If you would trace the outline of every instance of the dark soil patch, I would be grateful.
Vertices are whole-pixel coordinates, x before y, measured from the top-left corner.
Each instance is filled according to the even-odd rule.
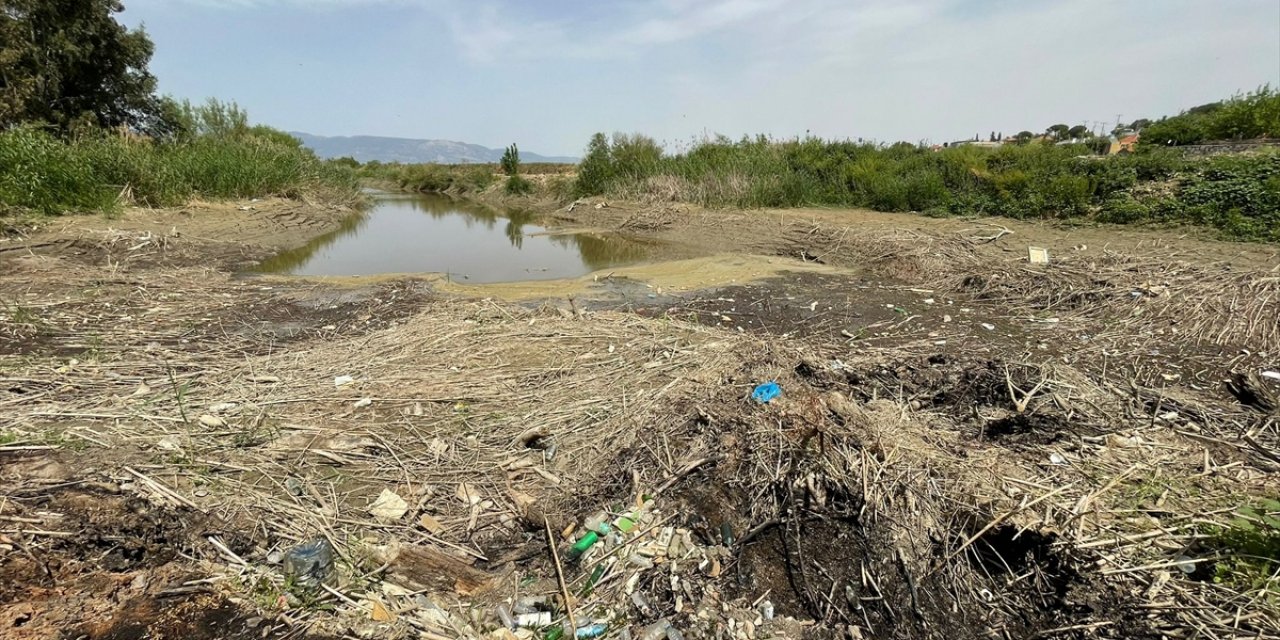
[[[1056,415],[1034,414],[1016,414],[989,422],[984,425],[982,432],[984,438],[1006,444],[1029,444],[1042,445],[1059,441],[1066,436],[1068,427],[1065,419]]]
[[[0,544],[9,550],[0,556],[0,637],[18,640],[55,638],[95,640],[256,638],[278,636],[268,623],[248,624],[252,617],[205,587],[174,590],[192,579],[205,577],[183,556],[203,556],[200,540],[216,533],[232,548],[245,553],[248,545],[242,537],[226,531],[204,515],[185,510],[161,509],[139,498],[124,495],[111,485],[71,480],[45,490],[30,486],[7,491],[5,515],[23,520],[2,523],[10,533],[0,534]]]

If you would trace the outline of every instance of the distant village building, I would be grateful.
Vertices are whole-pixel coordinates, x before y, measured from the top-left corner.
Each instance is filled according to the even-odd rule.
[[[1135,132],[1121,135],[1112,140],[1108,153],[1110,155],[1133,153],[1140,138],[1140,134]]]

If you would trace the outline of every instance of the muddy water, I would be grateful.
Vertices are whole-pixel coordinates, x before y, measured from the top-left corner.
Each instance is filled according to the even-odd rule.
[[[530,222],[531,215],[517,211],[503,211],[439,196],[380,194],[369,211],[348,221],[338,230],[315,239],[304,247],[280,254],[260,265],[259,271],[306,276],[362,276],[395,273],[445,273],[453,280],[480,283],[510,282],[578,277],[598,270],[644,262],[653,246],[611,234],[555,234]]]

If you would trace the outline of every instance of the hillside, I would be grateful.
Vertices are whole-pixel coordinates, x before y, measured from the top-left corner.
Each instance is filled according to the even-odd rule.
[[[500,149],[492,149],[480,145],[444,140],[427,140],[370,136],[333,137],[319,136],[301,132],[290,132],[322,158],[351,157],[361,162],[376,161],[386,162],[458,164],[463,163],[489,163],[498,162],[504,152]],[[526,162],[576,163],[578,158],[555,156],[543,156],[521,149],[521,157]]]

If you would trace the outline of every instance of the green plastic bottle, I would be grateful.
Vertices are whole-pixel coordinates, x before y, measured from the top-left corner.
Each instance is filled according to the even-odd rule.
[[[589,531],[572,546],[567,556],[570,561],[576,561],[591,547],[599,540],[599,534],[594,531]]]

